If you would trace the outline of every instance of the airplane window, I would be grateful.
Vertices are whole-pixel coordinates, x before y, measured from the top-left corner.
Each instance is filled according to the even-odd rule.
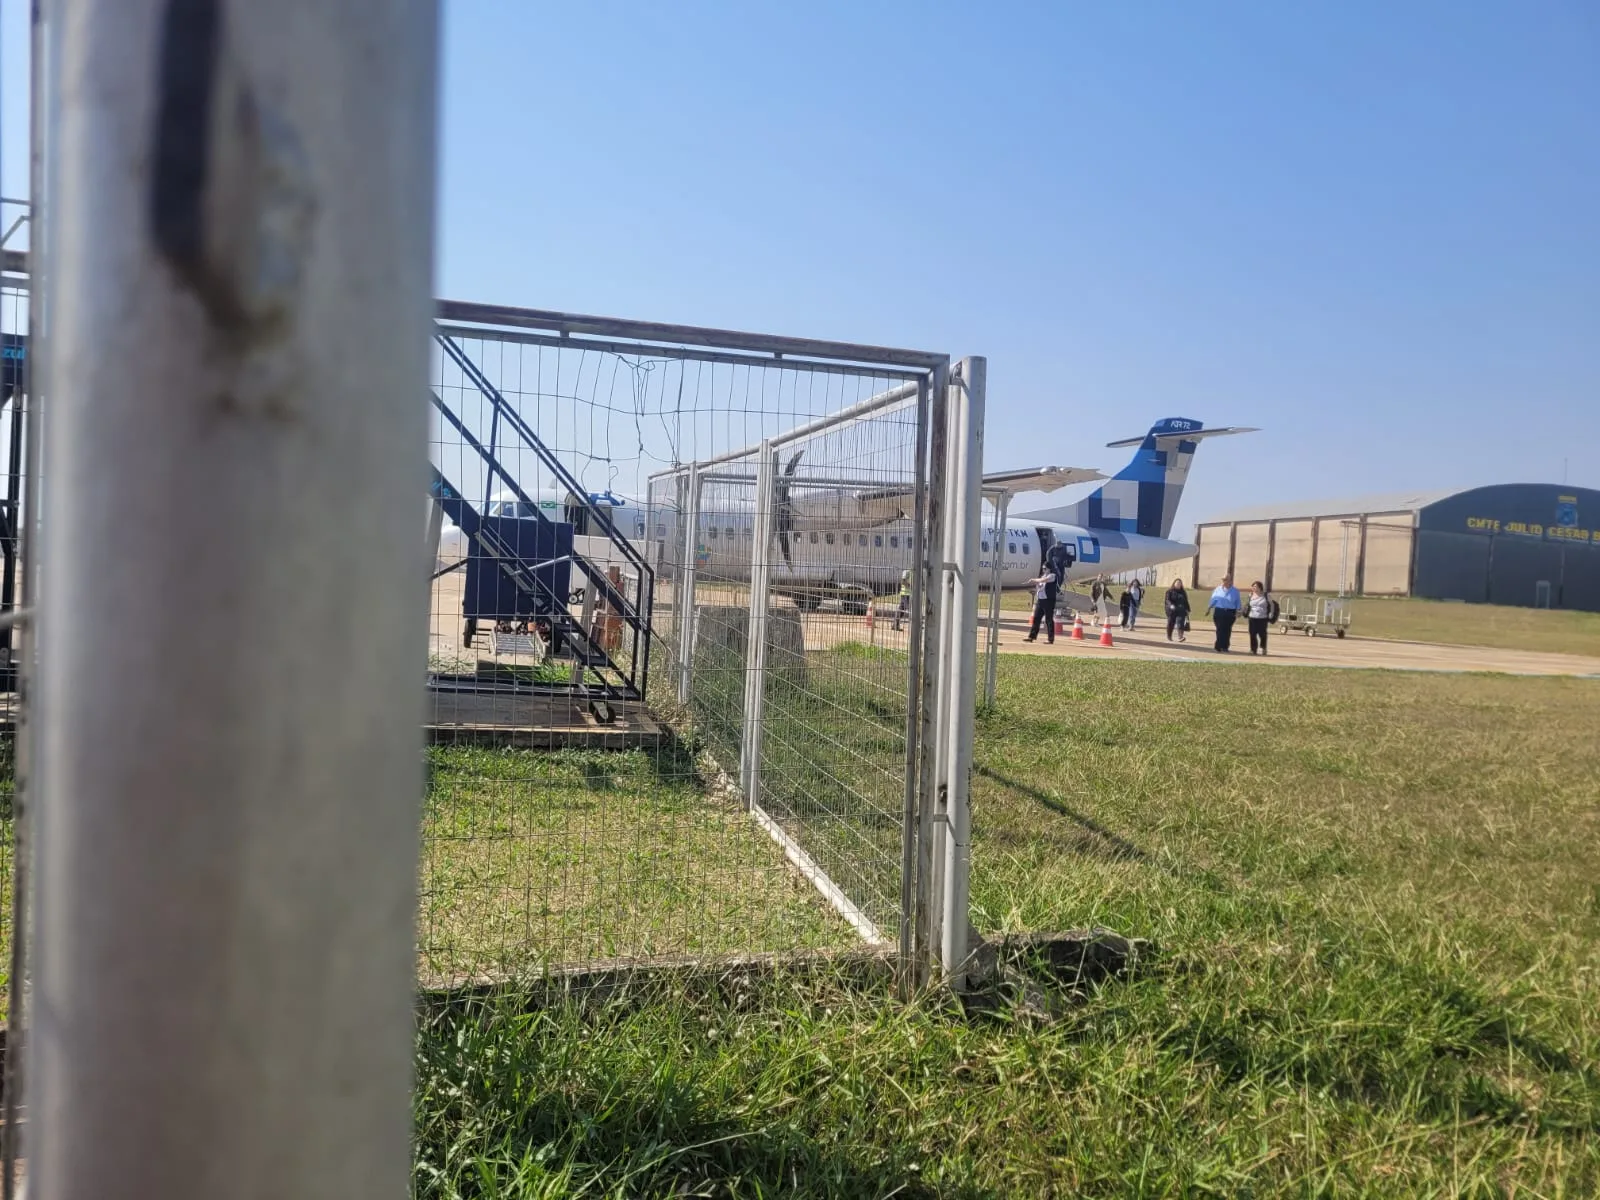
[[[810,544],[815,545],[818,543],[818,535],[816,531],[811,531],[809,535],[809,540]]]
[[[644,538],[646,531],[646,525],[642,522],[637,522],[635,526],[636,530],[635,536],[640,539]]]
[[[1008,543],[1007,552],[1014,555],[1017,549],[1015,543]]]
[[[825,538],[826,544],[831,545],[835,544],[835,534],[831,532],[825,534]]]
[[[716,527],[711,527],[707,533],[708,540],[716,540],[718,536],[718,531]]]
[[[724,532],[725,533],[725,537],[731,540],[735,537],[735,531],[733,527],[727,527]]]
[[[665,524],[657,524],[656,529],[656,535],[658,538],[662,538],[666,536],[666,528]]]
[[[867,546],[867,536],[861,533],[858,537],[858,545],[862,547]]]
[[[883,535],[874,535],[874,548],[883,548]]]
[[[981,541],[981,550],[986,553],[990,551],[990,543],[986,540]]]
[[[744,527],[743,534],[745,540],[753,540],[753,529],[749,527]]]
[[[899,548],[900,540],[898,535],[890,535],[890,542],[891,548]]]

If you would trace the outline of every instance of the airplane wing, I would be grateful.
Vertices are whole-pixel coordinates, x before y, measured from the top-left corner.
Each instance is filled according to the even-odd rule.
[[[985,492],[1002,491],[1015,493],[1028,492],[1051,492],[1067,486],[1107,479],[1102,472],[1091,468],[1051,467],[1009,471],[986,474],[982,480]]]
[[[1162,447],[1182,441],[1195,441],[1210,437],[1257,432],[1258,429],[1250,427],[1220,427],[1155,434],[1155,439],[1158,446]],[[1142,444],[1147,435],[1141,435],[1133,438],[1119,440],[1107,444],[1108,448],[1136,447]]]
[[[855,489],[830,486],[809,492],[802,478],[796,481],[782,502],[788,506],[788,518],[796,529],[822,528],[863,529],[911,518],[913,490],[905,484]],[[983,488],[986,493],[1007,492],[1047,491],[1106,478],[1100,471],[1087,468],[1052,467],[1000,472],[983,476]]]

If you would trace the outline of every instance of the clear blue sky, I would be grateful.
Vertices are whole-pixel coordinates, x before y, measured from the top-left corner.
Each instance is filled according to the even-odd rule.
[[[1116,468],[1125,456],[1102,445],[1171,414],[1265,429],[1201,449],[1179,525],[1240,503],[1519,480],[1600,483],[1600,9],[1588,0],[1513,3],[1181,4],[531,4],[523,0],[446,0],[438,291],[454,297],[988,355],[990,469],[1048,461]],[[4,0],[4,190],[21,190],[25,117],[23,0]]]

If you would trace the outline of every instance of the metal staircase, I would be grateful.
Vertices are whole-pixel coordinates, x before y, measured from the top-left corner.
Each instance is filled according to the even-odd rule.
[[[655,575],[641,553],[614,524],[608,506],[594,500],[451,336],[437,331],[434,338],[445,355],[490,407],[492,424],[487,446],[434,389],[430,400],[446,422],[480,461],[488,497],[499,480],[504,492],[518,500],[516,517],[490,515],[488,501],[481,512],[434,465],[429,494],[467,539],[468,553],[463,565],[468,572],[464,606],[470,639],[475,621],[486,619],[549,637],[548,653],[579,665],[570,684],[530,684],[517,686],[536,690],[577,692],[610,700],[642,700],[648,675]],[[566,517],[582,512],[588,545],[601,538],[611,552],[607,557],[625,563],[637,579],[637,588],[615,586],[605,568],[575,547],[573,522],[550,520],[502,460],[501,453],[529,451],[569,495]],[[625,650],[607,651],[591,616],[603,611],[622,621]],[[584,597],[578,617],[573,614],[575,592]],[[450,680],[435,678],[435,688],[450,687]]]

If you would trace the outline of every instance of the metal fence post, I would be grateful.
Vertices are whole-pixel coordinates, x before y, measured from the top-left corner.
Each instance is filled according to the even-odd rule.
[[[683,540],[684,548],[678,630],[679,642],[679,666],[678,697],[680,704],[688,705],[692,691],[692,665],[694,652],[696,589],[696,561],[698,546],[699,511],[702,486],[699,465],[689,467],[687,511],[683,523]]]
[[[414,528],[425,468],[437,23],[435,0],[225,2],[221,0],[60,0],[59,150],[51,192],[48,387],[53,398],[42,523],[47,573],[41,584],[37,955],[30,1065],[29,1191],[54,1198],[403,1195],[408,1185],[416,885],[426,566]]]
[[[917,848],[915,916],[918,983],[923,982],[939,951],[937,923],[941,912],[936,885],[938,859],[935,843],[936,816],[942,792],[941,755],[944,740],[942,719],[948,675],[945,653],[947,611],[945,570],[946,530],[948,514],[949,367],[936,367],[927,388],[931,405],[928,459],[926,534],[919,544],[918,570],[923,576],[924,624],[919,648],[925,662],[921,680],[917,818]]]
[[[951,446],[952,450],[950,562],[952,629],[944,784],[947,827],[942,840],[945,858],[942,882],[941,965],[959,988],[969,949],[970,776],[972,761],[976,677],[977,565],[981,521],[986,358],[969,356],[960,363],[959,385],[952,388]]]
[[[997,672],[1001,607],[1000,603],[1003,580],[1003,560],[1010,495],[1010,491],[1001,491],[996,497],[996,517],[989,589],[989,612],[986,657],[984,703],[992,706],[996,696]]]
[[[741,770],[746,806],[753,810],[760,807],[760,766],[762,724],[765,696],[765,677],[770,566],[768,547],[772,539],[773,499],[776,471],[776,455],[769,441],[762,441],[759,453],[754,511],[750,575],[750,607],[746,662],[746,678]]]

